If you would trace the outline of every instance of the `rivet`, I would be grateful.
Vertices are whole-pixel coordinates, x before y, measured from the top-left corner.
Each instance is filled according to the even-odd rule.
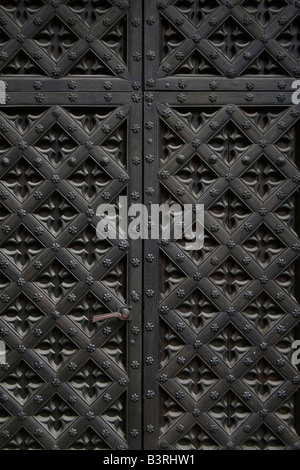
[[[9,165],[10,161],[6,156],[5,158],[3,158],[1,162],[2,166],[6,167],[7,166]]]
[[[278,158],[276,162],[277,166],[282,167],[286,164],[286,161],[285,157],[282,156]]]
[[[185,161],[185,156],[181,154],[177,156],[176,159],[177,163],[181,164],[182,163]]]
[[[250,157],[248,156],[244,156],[242,160],[243,165],[247,166],[250,165]]]

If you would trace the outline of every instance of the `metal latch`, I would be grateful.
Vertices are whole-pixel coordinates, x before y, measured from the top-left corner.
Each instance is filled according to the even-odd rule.
[[[92,321],[95,322],[97,322],[112,318],[117,318],[123,321],[127,320],[129,318],[130,314],[130,310],[128,308],[124,308],[119,312],[113,312],[105,314],[97,315],[94,316]]]

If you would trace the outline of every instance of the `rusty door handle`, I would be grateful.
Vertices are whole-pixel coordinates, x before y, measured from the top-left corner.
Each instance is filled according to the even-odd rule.
[[[130,314],[130,310],[126,308],[124,308],[119,312],[113,312],[105,314],[97,315],[94,316],[92,321],[95,322],[97,322],[112,318],[117,318],[123,321],[127,320],[128,319]]]

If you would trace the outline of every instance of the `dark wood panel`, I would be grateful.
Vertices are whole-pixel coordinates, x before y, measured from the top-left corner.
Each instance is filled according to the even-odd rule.
[[[291,348],[299,318],[299,305],[295,295],[295,268],[299,253],[299,239],[294,230],[296,225],[295,196],[300,184],[300,174],[296,164],[296,140],[299,116],[297,108],[278,106],[255,107],[232,105],[202,107],[203,94],[193,93],[193,106],[178,105],[175,94],[168,94],[168,104],[163,104],[167,97],[161,92],[155,106],[146,110],[145,120],[156,124],[147,134],[153,141],[145,147],[147,183],[153,190],[145,189],[147,203],[205,204],[205,240],[203,250],[187,252],[179,241],[146,241],[145,270],[146,339],[144,356],[153,358],[154,375],[144,376],[147,403],[145,424],[147,448],[194,449],[236,448],[245,449],[293,448],[298,439],[294,410],[300,378],[297,368],[291,362]],[[158,155],[155,159],[148,158],[149,154]],[[151,289],[153,296],[146,295]]]
[[[1,261],[1,337],[7,345],[6,363],[1,365],[1,417],[0,446],[4,449],[135,449],[141,447],[142,432],[141,427],[141,280],[142,266],[131,261],[141,257],[141,242],[122,244],[120,240],[100,241],[96,233],[97,207],[105,201],[115,203],[120,194],[142,193],[142,181],[138,176],[134,156],[139,155],[142,144],[141,64],[136,55],[142,53],[142,4],[138,1],[27,1],[1,2],[0,13],[1,37],[1,78],[6,84],[6,105],[1,107],[1,239],[0,243]],[[129,322],[112,319],[92,324],[93,315],[117,311],[128,305],[132,307]]]

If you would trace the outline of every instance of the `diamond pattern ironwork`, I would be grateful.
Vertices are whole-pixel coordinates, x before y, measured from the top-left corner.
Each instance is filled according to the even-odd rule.
[[[0,337],[7,344],[7,360],[0,368],[0,447],[4,449],[290,449],[299,448],[298,399],[300,373],[291,362],[292,345],[300,314],[295,278],[300,241],[296,233],[297,198],[300,182],[297,154],[300,107],[291,105],[292,82],[300,76],[298,24],[299,0],[253,2],[246,0],[108,0],[79,2],[55,0],[4,2],[0,6],[0,71],[6,86],[6,103],[0,109],[0,307]],[[202,250],[186,251],[184,241],[99,241],[96,235],[97,207],[105,202],[116,204],[119,195],[129,195],[130,202],[196,204],[205,205],[205,242]],[[92,316],[120,309],[131,306],[130,321],[107,320],[102,324],[92,324]]]
[[[202,110],[200,105],[206,101],[205,94],[193,94],[194,104],[189,109],[185,104],[180,107],[177,94],[169,93],[167,105],[158,100],[155,108],[147,112],[147,118],[157,121],[160,128],[156,134],[156,148],[161,150],[162,158],[152,165],[153,179],[157,173],[159,182],[153,187],[164,200],[185,204],[204,204],[206,236],[202,256],[198,259],[195,252],[185,252],[182,243],[161,241],[159,247],[152,245],[153,257],[161,259],[160,270],[168,265],[168,276],[157,283],[153,277],[145,284],[160,291],[167,282],[167,292],[159,302],[158,340],[163,346],[157,353],[157,382],[146,378],[147,386],[152,388],[157,397],[149,405],[148,420],[160,427],[159,448],[182,449],[188,432],[198,425],[205,436],[189,445],[196,449],[206,448],[207,436],[212,439],[209,447],[249,449],[249,435],[260,449],[256,432],[266,424],[284,447],[293,448],[299,442],[296,429],[288,425],[278,411],[283,405],[292,406],[293,396],[299,386],[300,377],[297,368],[291,364],[290,354],[282,346],[292,340],[290,334],[299,322],[299,307],[292,284],[293,267],[298,257],[299,238],[291,228],[294,218],[294,195],[298,189],[299,171],[295,165],[295,149],[293,141],[299,116],[296,107],[281,107],[265,116],[265,126],[263,130],[244,105],[232,104]],[[194,167],[209,168],[215,175],[198,194],[187,188],[185,172],[192,161]],[[263,186],[264,172],[271,173],[276,170],[274,188],[271,180]],[[164,416],[156,421],[153,417],[155,406],[165,409]],[[237,158],[229,159],[230,147],[235,144],[239,153]],[[249,170],[255,172],[255,182],[248,184]],[[189,124],[197,118],[201,124],[198,130]],[[202,326],[197,328],[190,318],[194,314]],[[154,300],[144,299],[150,312]],[[197,290],[199,300],[195,305],[191,299]],[[231,122],[240,131],[230,134]],[[200,181],[204,185],[207,170],[204,169]],[[257,316],[268,328],[258,327]],[[286,220],[279,209],[286,208]],[[219,417],[222,409],[227,423]],[[239,408],[242,417],[236,418]],[[208,308],[207,299],[213,307]],[[152,249],[149,241],[147,250]],[[262,158],[265,164],[259,165]],[[232,224],[234,218],[239,221]]]

